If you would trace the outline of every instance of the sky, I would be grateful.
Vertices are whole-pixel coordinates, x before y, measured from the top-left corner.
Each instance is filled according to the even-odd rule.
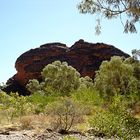
[[[86,15],[80,14],[77,8],[77,4],[82,0],[0,0],[0,83],[5,82],[16,73],[15,64],[16,59],[23,53],[33,48],[39,47],[40,45],[53,42],[59,42],[67,44],[67,46],[70,46],[80,39],[84,39],[85,41],[95,43],[99,42],[113,45],[118,48],[127,53],[131,54],[131,49],[140,49],[140,24],[137,24],[138,34],[123,34],[123,27],[118,19],[109,21],[103,20],[101,24],[102,24],[102,34],[98,36],[95,34],[96,16],[90,15]]]

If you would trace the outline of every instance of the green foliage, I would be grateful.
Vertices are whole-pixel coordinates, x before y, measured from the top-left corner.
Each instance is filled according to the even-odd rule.
[[[80,79],[80,74],[73,67],[69,66],[67,66],[69,65],[65,62],[56,61],[51,64],[49,64],[45,67],[41,73],[43,78],[43,81],[40,83],[35,79],[29,81],[29,82],[26,87],[32,93],[39,92],[37,93],[51,95],[51,94],[66,95],[68,96],[71,92],[78,90],[80,88],[92,88],[93,86],[93,82],[91,78],[87,76],[85,77],[81,77]]]
[[[23,96],[17,96],[16,99],[16,107],[15,108],[17,112],[17,115],[20,116],[20,117],[24,115],[28,115],[34,113],[34,107],[32,103],[30,102],[28,102],[27,97]]]
[[[16,114],[16,112],[14,108],[15,108],[16,102],[15,98],[8,95],[4,92],[1,92],[0,95],[0,108],[1,114],[4,114],[8,121],[11,121]]]
[[[136,30],[135,24],[140,21],[140,4],[139,0],[82,0],[78,6],[78,10],[79,9],[81,13],[85,14],[87,13],[94,14],[98,15],[98,21],[99,21],[96,28],[97,29],[97,33],[100,33],[100,20],[103,16],[104,17],[108,19],[118,18],[119,17],[121,21],[121,23],[123,23],[122,20],[123,17],[125,19],[124,28],[124,32],[127,33],[129,32],[132,33],[138,32]]]
[[[86,88],[84,89],[93,88],[93,80],[88,76],[84,76],[86,77],[81,77],[80,80],[80,87],[78,88],[83,89]]]
[[[140,61],[136,59],[135,58],[135,57],[132,58],[131,56],[129,59],[128,57],[125,61],[125,63],[132,65],[134,70],[133,73],[134,77],[138,80],[140,81],[140,73],[139,75],[140,71]]]
[[[117,56],[113,56],[110,61],[106,61],[102,62],[101,67],[100,65],[99,71],[97,71],[95,78],[95,82],[94,84],[95,88],[99,91],[102,96],[103,97],[109,99],[116,94],[126,95],[127,96],[134,93],[137,93],[138,89],[137,84],[138,84],[138,80],[134,77],[134,69],[132,65],[127,63],[123,60],[123,58]]]
[[[133,100],[140,101],[140,61],[134,58],[131,58],[131,57],[127,59],[126,58],[125,63],[126,63],[130,65],[132,65],[133,69],[133,75],[137,80],[136,87],[137,85],[137,97]]]
[[[29,83],[27,85],[27,89],[32,93],[34,93],[36,91],[40,91],[42,93],[47,94],[55,92],[60,93],[63,95],[67,95],[74,90],[78,89],[80,85],[80,79],[79,81],[80,75],[73,67],[69,66],[67,66],[69,65],[65,62],[56,61],[51,64],[49,64],[43,69],[42,74],[41,72],[43,78],[43,82],[39,83],[38,81],[34,79],[29,81]]]
[[[140,129],[140,121],[132,116],[128,111],[125,104],[121,101],[121,97],[119,96],[115,96],[114,99],[113,103],[110,105],[108,109],[100,112],[96,112],[94,116],[89,120],[91,127],[93,127],[94,131],[93,130],[94,135],[98,135],[102,134],[108,137],[112,137],[112,136],[120,139],[127,140],[131,140],[140,136],[139,127]]]
[[[45,83],[44,84],[46,90],[49,89],[48,87],[52,87],[51,88],[53,91],[58,91],[66,95],[67,94],[74,90],[76,90],[79,86],[80,83],[79,82],[80,75],[73,67],[69,66],[67,66],[69,65],[65,62],[56,61],[51,64],[49,64],[43,69],[42,74],[41,72],[43,78],[44,78]]]
[[[33,107],[31,103],[27,101],[27,98],[23,96],[19,96],[18,93],[12,93],[9,95],[4,92],[1,92],[0,95],[0,110],[1,114],[2,114],[6,117],[9,122],[13,120],[14,117],[20,117],[24,115],[29,114],[33,112]]]
[[[99,93],[95,90],[92,88],[85,88],[83,89],[84,88],[80,89],[72,93],[72,98],[76,101],[80,102],[86,106],[87,105],[88,105],[95,106],[93,105],[97,106],[101,105],[103,103],[103,99],[101,98]]]
[[[96,74],[95,83],[93,83],[92,79],[87,76],[85,77],[80,77],[80,74],[73,68],[64,62],[56,61],[46,66],[41,73],[43,78],[42,82],[37,81],[36,79],[30,80],[27,86],[28,90],[32,93],[30,96],[19,96],[18,93],[12,93],[9,95],[4,92],[0,91],[0,114],[6,118],[10,121],[12,121],[14,117],[20,118],[20,122],[23,129],[32,128],[32,118],[28,115],[37,114],[41,114],[48,118],[52,129],[62,133],[69,131],[73,126],[84,121],[89,118],[89,124],[94,129],[93,133],[98,136],[102,134],[108,137],[118,138],[125,140],[130,140],[139,136],[140,121],[131,114],[133,113],[132,106],[140,104],[139,100],[140,98],[140,62],[132,58],[124,59],[120,57],[112,57],[110,61],[104,61],[100,67],[99,71]],[[64,139],[73,139],[77,139],[73,137],[64,137]]]
[[[78,140],[78,139],[72,136],[66,136],[62,139],[65,140]]]
[[[52,117],[51,125],[53,129],[60,132],[63,131],[68,131],[71,127],[77,123],[78,123],[80,117],[81,120],[81,118],[84,114],[84,109],[82,108],[81,107],[78,103],[74,102],[71,98],[65,97],[66,98],[62,98],[58,101],[54,102],[49,105],[48,104],[47,110],[47,114]]]
[[[28,90],[29,91],[32,93],[36,92],[41,90],[41,87],[38,81],[39,80],[33,79],[31,80],[29,80],[29,82],[26,86],[26,87]]]
[[[27,98],[28,102],[29,102],[34,105],[34,108],[35,114],[44,113],[47,105],[50,103],[54,102],[55,101],[59,100],[60,96],[57,94],[45,95],[47,94],[42,94],[39,92],[34,92],[36,93],[32,94],[28,97]]]
[[[93,114],[93,113],[96,109],[101,107],[103,104],[103,98],[101,98],[98,92],[92,88],[81,88],[78,90],[73,92],[71,96],[71,97],[74,101],[79,103],[80,107],[84,108],[84,112],[86,115],[90,115]]]

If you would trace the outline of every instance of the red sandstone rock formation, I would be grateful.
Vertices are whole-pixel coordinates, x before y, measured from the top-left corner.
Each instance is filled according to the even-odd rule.
[[[59,43],[53,43],[45,44],[36,49],[32,49],[22,54],[17,60],[15,66],[17,73],[7,82],[9,86],[8,91],[12,91],[10,90],[22,92],[29,80],[30,79],[36,79],[41,80],[41,76],[40,74],[42,70],[47,64],[51,63],[56,60],[65,61],[70,65],[77,69],[81,74],[81,76],[89,76],[94,79],[95,73],[95,72],[99,67],[103,60],[108,60],[113,56],[120,56],[129,57],[129,55],[116,48],[113,46],[101,43],[97,43],[95,44],[86,42],[83,40],[79,40],[79,41],[75,43],[72,47],[68,48],[65,44]]]

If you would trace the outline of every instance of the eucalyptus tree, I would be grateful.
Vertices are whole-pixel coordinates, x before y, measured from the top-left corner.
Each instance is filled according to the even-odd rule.
[[[101,25],[100,27],[100,22],[102,18],[103,17],[108,19],[119,18],[124,27],[124,32],[126,33],[130,32],[131,33],[135,33],[137,32],[136,27],[136,23],[140,21],[140,0],[83,0],[79,3],[78,7],[79,11],[84,14],[88,14],[87,13],[91,14],[98,15],[98,23],[96,27],[96,32],[99,33],[100,33]]]
[[[55,61],[51,63],[44,67],[41,73],[42,79],[42,81],[40,82],[36,79],[29,80],[29,82],[26,86],[26,87],[30,93],[40,92],[41,93],[46,94],[59,93],[62,95],[70,95],[68,94],[76,90],[85,88],[92,88],[93,86],[93,82],[91,78],[87,76],[85,77],[81,77],[80,73],[74,68],[71,66],[69,66],[67,62],[66,62]]]
[[[110,61],[103,61],[99,69],[99,72],[98,70],[95,77],[95,81],[94,85],[95,87],[100,93],[104,98],[108,98],[108,99],[113,96],[117,94],[118,95],[124,95],[129,96],[131,93],[131,95],[134,93],[136,95],[138,91],[138,82],[139,82],[137,78],[134,74],[134,69],[133,65],[127,62],[122,58],[118,56],[113,56]]]
[[[51,93],[56,92],[64,94],[62,95],[70,93],[72,91],[77,89],[80,85],[80,73],[76,71],[76,69],[71,66],[68,65],[67,62],[64,62],[56,61],[52,63],[45,66],[41,73],[42,77],[42,82],[40,83],[35,79],[30,80],[26,87],[32,93],[36,92],[37,91],[45,93]]]

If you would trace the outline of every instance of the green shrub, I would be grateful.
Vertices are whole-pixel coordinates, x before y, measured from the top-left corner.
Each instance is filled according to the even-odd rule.
[[[140,127],[140,121],[132,116],[130,112],[129,113],[124,103],[120,101],[120,97],[115,97],[115,98],[113,102],[109,107],[107,110],[103,110],[102,112],[96,112],[94,116],[88,120],[91,126],[94,130],[94,134],[97,135],[103,134],[104,135],[108,137],[112,137],[112,136],[120,139],[127,140],[131,140],[140,136],[140,131],[139,133]]]
[[[88,104],[92,105],[96,105],[97,106],[102,104],[103,102],[103,100],[100,96],[99,92],[95,90],[92,88],[82,88],[78,90],[73,92],[72,95],[72,97],[73,99],[82,103],[85,105],[85,103]]]
[[[50,103],[55,102],[53,101],[59,100],[60,96],[57,94],[49,94],[51,95],[42,94],[39,92],[35,92],[35,93],[30,95],[30,96],[27,97],[28,101],[29,102],[34,105],[34,108],[35,114],[44,113],[47,105]]]
[[[132,65],[134,70],[133,73],[133,75],[138,81],[137,85],[138,89],[137,88],[138,92],[137,90],[139,99],[140,99],[140,61],[136,60],[135,59],[130,57],[131,58],[126,59],[125,62],[126,63]]]
[[[23,96],[19,96],[18,93],[12,93],[9,95],[4,92],[1,92],[0,95],[0,106],[1,110],[0,110],[2,114],[6,117],[9,122],[13,120],[14,117],[20,117],[27,114],[33,113],[33,105],[29,102],[27,101],[27,97]]]
[[[109,137],[119,137],[120,139],[129,140],[130,140],[139,136],[140,136],[139,130],[140,126],[140,122],[135,118],[131,116],[123,114],[124,115],[120,114],[122,115],[117,114],[117,115],[108,111],[107,112],[103,112],[97,113],[95,115],[90,121],[90,125],[94,128],[95,132],[95,136],[96,135],[102,134]]]
[[[37,81],[39,80],[33,79],[31,80],[29,80],[29,82],[26,86],[26,87],[30,93],[34,93],[38,91],[41,91],[41,86],[39,82]]]
[[[9,95],[4,92],[1,92],[0,95],[0,100],[1,114],[3,114],[8,121],[9,122],[13,120],[14,116],[18,115],[17,114],[17,111],[15,110],[16,104],[17,102],[15,97]],[[17,94],[16,94],[17,96],[19,95]]]
[[[134,67],[130,64],[126,63],[123,58],[117,56],[113,56],[110,61],[103,61],[99,69],[99,71],[97,71],[95,78],[95,82],[94,84],[95,88],[99,91],[103,98],[107,100],[112,99],[112,95],[113,96],[116,94],[127,95],[131,95],[129,94],[135,93],[135,95],[138,91],[138,86],[137,88],[138,82],[138,81],[134,75]]]
[[[80,85],[80,79],[79,81],[80,76],[79,72],[76,71],[76,69],[70,66],[65,62],[56,61],[51,64],[49,64],[43,69],[41,73],[43,80],[39,85],[39,83],[38,81],[34,79],[29,81],[29,82],[26,87],[32,93],[39,90],[40,91],[45,93],[43,94],[57,92],[63,94],[61,95],[66,95],[70,93],[72,91],[77,89]]]
[[[80,87],[78,88],[82,89],[87,88],[85,89],[89,88],[93,88],[93,80],[88,76],[84,76],[86,77],[81,77],[80,80]]]
[[[59,95],[66,96],[64,95],[69,96],[70,94],[70,93],[80,88],[89,88],[93,87],[93,82],[91,78],[87,76],[85,77],[81,77],[80,79],[80,74],[76,69],[71,66],[68,65],[67,62],[64,62],[56,61],[52,63],[47,65],[42,71],[41,73],[42,77],[42,82],[39,83],[36,79],[29,80],[29,82],[26,87],[32,93],[38,92],[39,93],[44,95],[45,94],[49,95],[52,94],[56,93]]]
[[[79,102],[80,106],[84,108],[84,113],[87,115],[91,115],[91,114],[95,112],[93,111],[98,109],[96,108],[100,108],[103,104],[103,100],[100,96],[99,93],[92,88],[81,88],[78,90],[73,92],[71,96],[71,97],[74,101]]]

